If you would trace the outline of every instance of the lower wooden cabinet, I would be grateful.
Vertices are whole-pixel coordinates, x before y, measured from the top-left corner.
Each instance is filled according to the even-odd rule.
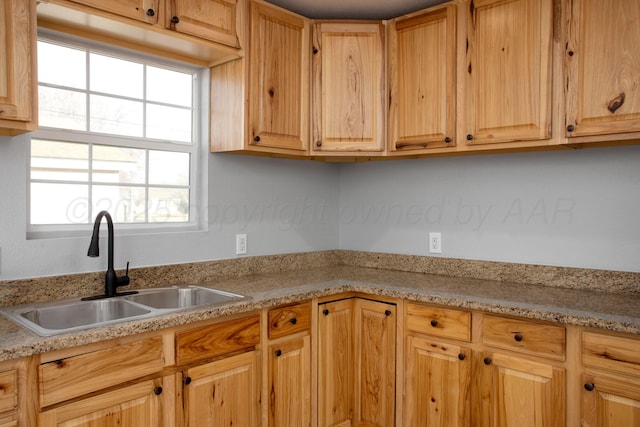
[[[84,427],[135,426],[171,426],[171,421],[172,414],[167,414],[173,407],[174,395],[165,391],[162,377],[119,388],[115,390],[56,407],[40,413],[38,426],[43,427],[65,426]]]
[[[185,425],[202,427],[235,426],[257,427],[259,423],[258,419],[260,404],[258,381],[258,357],[256,351],[251,351],[185,370],[183,374]]]
[[[394,426],[395,407],[396,325],[396,305],[358,298],[351,298],[338,301],[320,304],[318,310],[318,426]]]
[[[611,376],[599,373],[588,372],[583,376],[582,399],[582,427],[635,427],[640,425],[640,378],[616,375]]]
[[[516,356],[490,352],[481,352],[474,355],[474,361],[472,407],[472,418],[477,425],[501,427],[518,426],[545,427],[566,426],[566,381],[565,370],[542,362],[536,362]]]
[[[469,425],[470,417],[470,387],[472,359],[471,352],[468,348],[436,341],[423,337],[409,336],[407,340],[405,372],[405,393],[403,425],[415,427],[460,427]]]

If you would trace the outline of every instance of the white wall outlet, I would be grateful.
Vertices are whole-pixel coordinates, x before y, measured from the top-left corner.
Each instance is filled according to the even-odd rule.
[[[441,232],[429,232],[429,253],[442,253],[442,239]]]
[[[236,234],[236,255],[242,255],[247,254],[247,234]]]

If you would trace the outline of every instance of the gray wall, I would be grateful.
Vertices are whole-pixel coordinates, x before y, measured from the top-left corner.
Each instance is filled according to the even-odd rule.
[[[116,223],[115,268],[123,268],[128,260],[132,267],[182,263],[235,257],[235,233],[248,234],[248,255],[259,255],[334,249],[338,247],[338,232],[339,169],[337,165],[307,161],[262,158],[225,154],[207,155],[208,171],[208,201],[205,225],[206,230],[145,235],[123,235]],[[20,136],[12,138],[0,137],[0,280],[54,275],[102,270],[106,268],[106,250],[97,258],[88,258],[86,254],[90,238],[90,230],[84,236],[69,238],[26,240],[28,159],[28,136]],[[106,249],[106,241],[101,242],[101,248]]]
[[[351,164],[341,169],[340,188],[340,248],[345,249],[428,255],[427,236],[429,231],[441,231],[444,257],[597,268],[640,272],[640,146],[531,153],[409,160],[393,162]]]
[[[201,261],[235,257],[235,233],[247,232],[249,242],[249,255],[258,255],[323,250],[336,248],[427,255],[427,231],[440,231],[443,235],[443,257],[449,257],[640,271],[640,150],[640,146],[539,153],[529,153],[347,164],[334,164],[232,155],[208,155],[208,211],[205,231],[145,235],[119,235],[116,241],[116,268],[122,268],[128,259],[133,267]],[[90,235],[70,238],[26,240],[28,154],[28,136],[0,138],[0,280],[104,270],[106,257],[92,259],[85,256]]]

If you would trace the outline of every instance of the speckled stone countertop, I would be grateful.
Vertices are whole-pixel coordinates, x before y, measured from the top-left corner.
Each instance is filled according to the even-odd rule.
[[[537,285],[485,279],[480,279],[352,266],[342,264],[303,269],[256,274],[230,278],[221,278],[196,284],[248,295],[251,299],[215,307],[204,307],[157,317],[49,337],[40,337],[0,315],[0,360],[4,360],[175,326],[241,312],[350,291],[446,305],[456,307],[592,327],[640,335],[640,293],[620,293]]]

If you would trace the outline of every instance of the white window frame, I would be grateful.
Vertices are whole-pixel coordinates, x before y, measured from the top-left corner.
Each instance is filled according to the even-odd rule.
[[[206,230],[207,182],[207,161],[208,145],[201,142],[208,140],[208,129],[209,105],[208,101],[209,83],[209,69],[123,48],[41,28],[38,28],[38,39],[55,43],[88,49],[93,52],[105,54],[154,66],[182,71],[196,72],[193,94],[193,113],[192,144],[188,144],[143,138],[43,127],[30,134],[35,139],[124,147],[163,151],[188,152],[190,156],[189,211],[189,221],[180,223],[169,222],[163,223],[156,222],[138,223],[117,223],[119,234],[148,234],[170,232]],[[28,152],[27,185],[27,239],[33,239],[83,236],[93,228],[93,222],[78,224],[31,224],[31,152],[29,148]],[[77,180],[68,182],[77,185]]]

